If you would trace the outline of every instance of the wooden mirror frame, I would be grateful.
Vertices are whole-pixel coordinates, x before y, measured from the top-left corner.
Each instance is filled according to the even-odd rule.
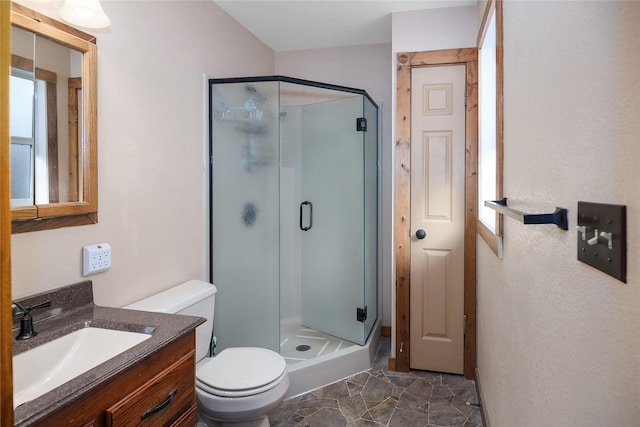
[[[83,201],[43,204],[38,204],[11,208],[12,233],[19,233],[98,223],[97,164],[97,49],[95,37],[18,4],[11,2],[11,25],[31,32],[82,53],[82,89],[81,93],[83,109],[83,131],[78,152],[82,157],[82,184]]]

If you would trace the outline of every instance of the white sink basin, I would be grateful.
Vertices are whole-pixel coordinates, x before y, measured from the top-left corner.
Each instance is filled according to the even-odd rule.
[[[13,360],[14,408],[26,402],[30,401],[88,371],[93,368],[151,337],[149,334],[88,327],[74,332],[15,356]]]

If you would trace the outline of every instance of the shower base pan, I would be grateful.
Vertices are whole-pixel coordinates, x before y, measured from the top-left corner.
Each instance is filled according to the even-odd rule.
[[[362,346],[297,325],[282,326],[281,354],[287,362],[290,384],[289,391],[287,397],[291,398],[308,392],[364,371],[371,369],[374,361],[380,339],[380,323],[378,319],[366,343]]]

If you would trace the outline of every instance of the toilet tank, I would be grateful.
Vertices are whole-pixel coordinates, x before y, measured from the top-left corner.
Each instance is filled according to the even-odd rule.
[[[206,322],[196,328],[196,362],[208,355],[209,348],[212,335],[216,288],[213,284],[197,280],[192,280],[173,287],[122,308],[136,310],[174,314],[181,314],[206,318]]]

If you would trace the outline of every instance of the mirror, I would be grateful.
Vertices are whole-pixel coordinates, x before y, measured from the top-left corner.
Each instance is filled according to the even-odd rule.
[[[94,37],[12,2],[10,101],[12,231],[16,233],[95,223],[97,222],[97,147],[96,80],[97,55]]]

